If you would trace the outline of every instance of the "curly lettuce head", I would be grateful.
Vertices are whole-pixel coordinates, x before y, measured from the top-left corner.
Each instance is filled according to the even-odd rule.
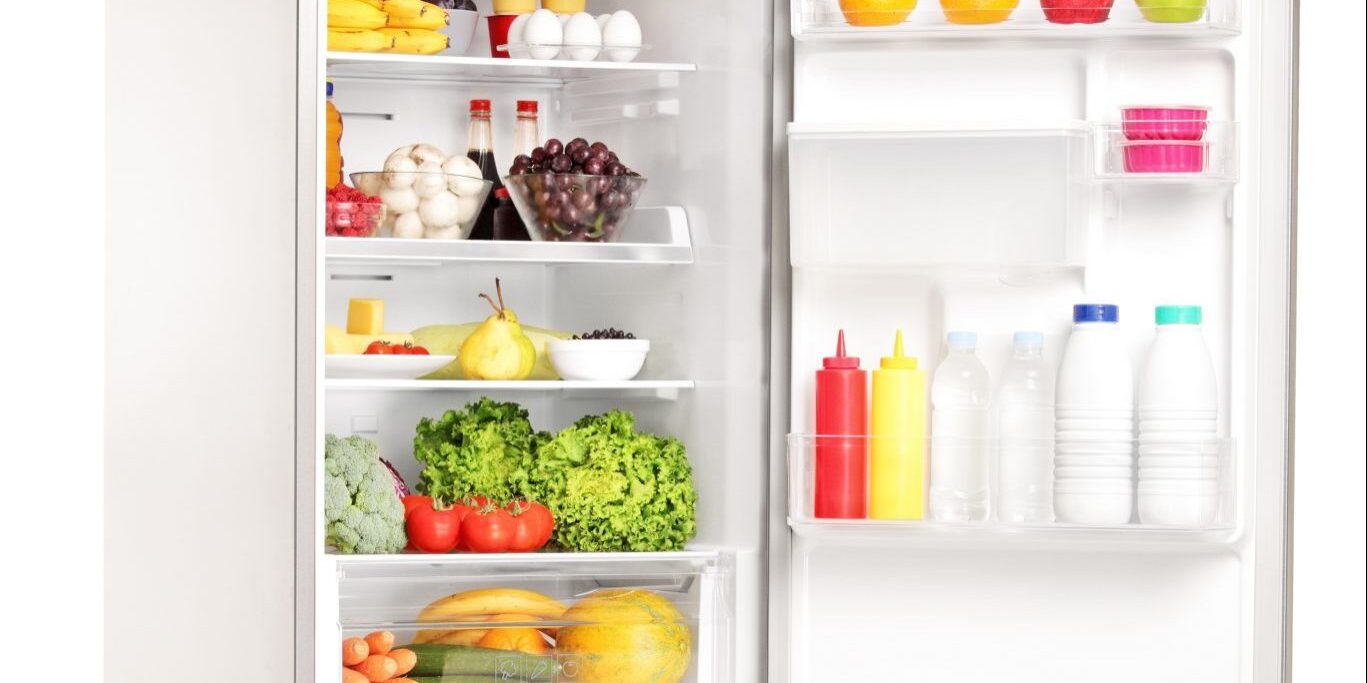
[[[450,502],[468,495],[482,495],[502,502],[515,497],[511,481],[515,473],[529,464],[538,443],[549,436],[533,430],[526,410],[517,404],[483,398],[458,410],[448,410],[438,419],[423,418],[418,422],[414,443],[414,456],[424,466],[417,484],[419,492]]]
[[[600,416],[585,417],[541,445],[531,466],[515,475],[518,491],[528,499],[540,501],[550,509],[555,519],[554,542],[565,549],[577,551],[655,551],[680,550],[696,533],[696,493],[684,446],[676,439],[635,432],[633,415],[618,409]]]

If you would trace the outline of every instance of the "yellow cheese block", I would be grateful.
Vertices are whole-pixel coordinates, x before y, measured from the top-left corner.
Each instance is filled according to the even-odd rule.
[[[349,334],[336,325],[325,325],[325,354],[362,354],[368,345],[375,341],[386,341],[398,345],[414,341],[413,335],[408,333],[392,332],[375,335]]]
[[[349,302],[346,330],[348,334],[359,335],[379,335],[384,333],[384,301],[381,299],[353,298]]]

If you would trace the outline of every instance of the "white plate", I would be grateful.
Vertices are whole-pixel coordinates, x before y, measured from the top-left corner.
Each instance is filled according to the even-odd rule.
[[[455,355],[375,355],[353,354],[327,354],[325,358],[325,374],[327,378],[350,379],[416,379],[440,369],[457,359]]]

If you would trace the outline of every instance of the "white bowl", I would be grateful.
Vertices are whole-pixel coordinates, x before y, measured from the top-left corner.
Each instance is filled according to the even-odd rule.
[[[469,10],[448,10],[449,25],[441,31],[448,37],[449,45],[444,53],[451,56],[464,56],[473,40],[479,21],[479,12]]]
[[[547,350],[552,364],[556,371],[564,380],[623,381],[632,379],[639,373],[646,359],[650,346],[649,340],[552,340],[547,343]]]
[[[1170,526],[1197,527],[1208,526],[1214,522],[1219,509],[1219,498],[1213,493],[1187,494],[1153,493],[1140,490],[1138,498],[1138,512],[1141,523]]]
[[[436,371],[448,365],[456,359],[456,355],[376,355],[354,354],[326,354],[325,359],[325,376],[329,378],[350,379],[416,379]]]
[[[1110,524],[1115,525],[1126,524],[1130,521],[1134,500],[1132,491],[1116,492],[1085,492],[1061,491],[1056,487],[1054,498],[1055,517],[1058,521],[1066,523],[1091,524]]]
[[[1068,465],[1061,465],[1054,468],[1054,480],[1073,479],[1112,479],[1123,480],[1128,482],[1133,474],[1132,468],[1126,465],[1084,465],[1080,466]]]

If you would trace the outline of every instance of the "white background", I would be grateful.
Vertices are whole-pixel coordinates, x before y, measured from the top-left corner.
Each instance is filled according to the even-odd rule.
[[[173,630],[194,625],[103,623],[105,267],[104,234],[133,226],[126,211],[105,225],[104,176],[121,172],[105,166],[104,7],[93,0],[67,0],[60,19],[9,31],[0,45],[0,189],[0,451],[0,526],[0,642],[7,644],[2,680],[101,680],[103,631],[123,632],[120,648],[137,641],[147,656],[141,683],[180,680],[185,673],[158,666]],[[1364,68],[1364,5],[1359,2],[1305,2],[1302,15],[1295,518],[1293,677],[1303,683],[1364,679],[1364,460],[1364,309]],[[292,33],[290,26],[257,30],[228,21],[222,30],[239,32],[230,55],[197,48],[193,35],[233,11],[222,4],[120,0],[119,9],[155,26],[147,32],[149,75],[198,68],[206,77],[157,95],[196,115],[215,112],[214,104],[258,86],[221,79],[231,64],[269,40]],[[260,631],[244,628],[241,642],[203,642],[197,680],[282,680],[228,663],[229,653],[254,646],[250,638],[282,632],[277,626]],[[181,529],[189,537],[168,539],[158,552],[137,551],[153,577],[173,560],[190,572],[215,528]],[[169,174],[165,192],[190,194],[201,183],[233,181],[202,146],[187,145],[179,158],[197,173]],[[188,496],[134,483],[119,494],[167,500],[167,515],[183,514]],[[146,334],[149,352],[202,342],[151,331]],[[174,599],[150,589],[134,595],[128,585],[110,585],[111,598],[124,602],[139,594],[151,604]],[[125,146],[143,141],[144,130],[109,130]],[[251,556],[218,556],[213,561],[251,567]],[[233,439],[234,424],[204,439]],[[173,254],[147,253],[149,267]],[[109,547],[107,552],[124,562],[123,547]],[[233,125],[214,130],[231,140]],[[204,580],[206,596],[222,587]],[[146,216],[166,208],[150,202]]]

